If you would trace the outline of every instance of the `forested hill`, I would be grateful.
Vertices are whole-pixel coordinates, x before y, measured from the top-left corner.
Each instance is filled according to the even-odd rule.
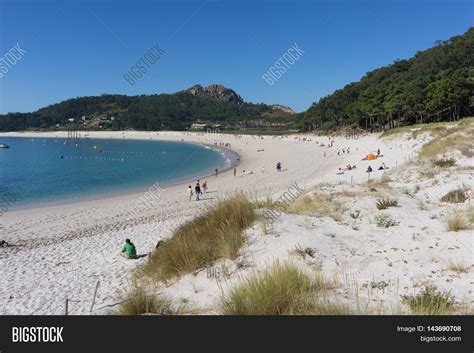
[[[100,96],[81,97],[68,100],[42,108],[32,113],[10,113],[0,116],[0,131],[16,131],[29,129],[38,130],[65,129],[69,119],[74,119],[74,123],[79,125],[81,129],[96,129],[177,130],[187,129],[194,123],[218,124],[225,128],[265,126],[291,126],[292,115],[277,105],[254,104],[245,102],[233,91],[220,85],[212,85],[206,88],[196,85],[189,89],[171,94],[133,96],[104,94]]]
[[[360,81],[351,83],[314,103],[307,111],[300,115],[299,121],[303,130],[322,129],[326,130],[348,125],[357,125],[365,129],[384,129],[406,124],[420,123],[444,120],[454,120],[470,115],[474,112],[473,90],[474,86],[474,28],[470,28],[464,35],[453,37],[446,41],[438,41],[433,48],[418,52],[410,59],[396,61],[391,65],[374,70],[366,74]]]

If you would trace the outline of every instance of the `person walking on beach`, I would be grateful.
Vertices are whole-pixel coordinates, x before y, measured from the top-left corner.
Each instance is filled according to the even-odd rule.
[[[196,201],[199,201],[200,200],[201,188],[199,182],[197,182],[195,188],[196,197]]]
[[[236,169],[234,166],[233,171],[234,178],[236,175]]]
[[[193,190],[191,185],[189,185],[188,189],[189,201],[193,200],[192,199],[193,194]]]
[[[207,192],[208,187],[207,180],[203,183],[202,187],[202,191],[203,193]]]
[[[131,239],[126,239],[121,252],[120,255],[125,258],[128,259],[136,259],[137,257],[135,245],[129,240]]]
[[[215,171],[215,175],[217,178],[218,174],[218,168],[216,168]]]

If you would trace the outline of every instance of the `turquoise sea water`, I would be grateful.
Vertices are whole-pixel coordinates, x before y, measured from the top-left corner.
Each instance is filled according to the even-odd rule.
[[[135,140],[85,139],[70,140],[50,138],[34,138],[0,137],[0,142],[10,145],[9,149],[0,149],[0,206],[5,212],[5,203],[11,209],[21,207],[32,207],[110,196],[117,194],[145,190],[156,183],[163,186],[201,176],[211,174],[215,168],[223,169],[230,165],[230,160],[220,152],[195,144],[175,142]]]

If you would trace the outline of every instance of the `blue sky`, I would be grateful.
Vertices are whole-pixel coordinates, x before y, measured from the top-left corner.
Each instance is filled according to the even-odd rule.
[[[50,1],[0,0],[0,57],[17,44],[27,52],[0,80],[0,113],[33,111],[41,107],[73,97],[114,93],[131,95],[175,92],[198,83],[205,85],[219,83],[236,90],[246,101],[285,104],[297,111],[306,110],[313,102],[350,82],[357,80],[369,70],[392,63],[396,59],[408,58],[418,51],[431,47],[435,41],[464,33],[473,23],[473,2],[460,0],[410,1],[232,1],[228,0],[160,1]],[[261,77],[295,42],[305,52],[272,87],[267,84]],[[122,76],[156,43],[167,52],[132,87]]]

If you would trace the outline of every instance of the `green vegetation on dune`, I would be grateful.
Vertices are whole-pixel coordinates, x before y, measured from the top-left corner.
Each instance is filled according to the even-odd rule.
[[[260,274],[255,274],[232,289],[227,297],[223,298],[222,311],[225,315],[348,315],[350,311],[343,305],[329,303],[321,298],[321,292],[329,288],[329,284],[320,276],[311,277],[300,270],[294,265],[288,263],[282,264],[276,263],[270,268]]]
[[[217,260],[223,258],[231,258],[236,255],[245,240],[243,231],[255,221],[256,217],[254,206],[244,195],[240,194],[218,203],[204,213],[179,227],[171,238],[163,243],[155,252],[151,254],[148,263],[140,270],[140,274],[161,280],[166,280],[174,276],[180,276],[211,265]]]
[[[474,28],[470,28],[464,35],[453,37],[446,41],[438,41],[433,48],[418,52],[414,57],[407,60],[397,60],[391,65],[374,70],[366,74],[360,81],[351,83],[314,103],[300,118],[300,125],[304,130],[336,128],[347,125],[356,125],[365,129],[386,129],[408,124],[423,123],[444,120],[455,120],[471,115],[474,108],[473,92],[474,88]]]

